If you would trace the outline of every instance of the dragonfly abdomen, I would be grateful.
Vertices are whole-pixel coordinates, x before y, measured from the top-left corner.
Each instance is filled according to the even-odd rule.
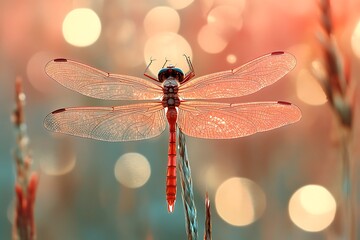
[[[175,107],[168,107],[167,115],[167,119],[169,124],[169,139],[168,156],[168,160],[166,186],[166,192],[168,207],[168,211],[171,212],[173,211],[176,198],[176,129],[177,111]]]

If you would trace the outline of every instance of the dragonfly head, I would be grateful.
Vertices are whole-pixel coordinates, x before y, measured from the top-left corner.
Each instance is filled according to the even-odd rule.
[[[170,78],[170,77],[175,79],[179,82],[181,83],[182,82],[184,78],[184,74],[182,70],[172,65],[170,65],[165,68],[163,68],[159,71],[158,76],[158,78],[160,82],[164,82],[166,79]]]

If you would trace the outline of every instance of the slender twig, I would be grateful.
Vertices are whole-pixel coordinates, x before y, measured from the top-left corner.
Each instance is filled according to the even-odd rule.
[[[189,163],[185,139],[185,135],[178,128],[179,150],[179,168],[181,183],[182,193],[182,197],[185,210],[186,225],[186,229],[187,235],[188,240],[196,240],[198,236],[198,226],[196,214],[196,209],[194,201],[193,185],[192,182],[190,165]]]
[[[342,239],[346,239],[353,240],[357,239],[356,234],[356,183],[354,171],[355,167],[350,152],[352,126],[353,108],[351,101],[351,90],[350,79],[348,75],[348,69],[345,68],[346,62],[337,45],[333,32],[333,25],[331,15],[331,8],[329,0],[320,0],[321,18],[321,22],[324,32],[319,38],[322,48],[324,56],[324,65],[327,74],[324,79],[320,79],[330,104],[339,122],[339,138],[341,142],[341,152],[343,172],[342,173],[342,201],[340,205],[342,212],[342,220],[343,234]]]
[[[29,153],[28,146],[28,139],[25,121],[24,111],[25,99],[25,95],[23,91],[22,82],[21,78],[17,78],[15,83],[16,105],[12,118],[17,134],[16,133],[17,143],[14,153],[14,158],[16,166],[16,178],[15,189],[16,197],[15,216],[13,228],[13,239],[26,240],[31,240],[35,239],[34,207],[36,190],[38,182],[38,175],[34,172],[30,172],[30,168],[32,164],[32,159]]]
[[[210,240],[212,239],[211,226],[211,218],[210,205],[210,201],[208,195],[208,193],[206,193],[205,202],[205,210],[206,212],[205,223],[204,240]]]

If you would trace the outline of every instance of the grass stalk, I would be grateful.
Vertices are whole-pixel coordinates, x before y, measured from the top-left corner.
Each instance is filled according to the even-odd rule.
[[[191,172],[185,139],[185,135],[178,128],[179,156],[179,163],[178,161],[180,175],[182,194],[182,198],[184,206],[185,212],[185,217],[187,237],[188,240],[197,240],[198,236],[198,230],[197,215],[194,200],[193,185],[191,176]]]
[[[210,201],[208,195],[208,193],[206,193],[205,202],[205,210],[206,214],[205,217],[205,227],[204,236],[204,240],[210,240],[212,239],[211,226],[211,218],[210,205]]]
[[[333,34],[333,25],[331,13],[331,6],[329,0],[320,0],[321,18],[321,24],[324,31],[319,38],[323,53],[323,61],[326,72],[325,79],[317,77],[321,82],[329,103],[338,121],[339,135],[339,140],[341,144],[342,180],[341,201],[339,207],[342,218],[342,239],[357,240],[356,221],[357,223],[356,206],[357,186],[355,176],[356,166],[351,153],[351,149],[353,122],[353,110],[355,105],[352,101],[353,97],[352,85],[349,76],[349,68],[347,68],[347,59],[343,57]],[[315,76],[318,76],[315,70]]]

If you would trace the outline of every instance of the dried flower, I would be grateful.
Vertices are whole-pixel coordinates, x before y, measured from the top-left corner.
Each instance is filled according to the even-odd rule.
[[[14,155],[17,173],[15,187],[16,199],[15,216],[13,230],[13,239],[27,240],[31,240],[35,239],[34,207],[35,201],[36,191],[38,183],[38,174],[34,172],[30,172],[30,168],[32,163],[32,159],[28,150],[28,140],[24,115],[25,94],[23,92],[21,78],[17,78],[15,83],[16,105],[12,118],[17,132],[17,143]]]

